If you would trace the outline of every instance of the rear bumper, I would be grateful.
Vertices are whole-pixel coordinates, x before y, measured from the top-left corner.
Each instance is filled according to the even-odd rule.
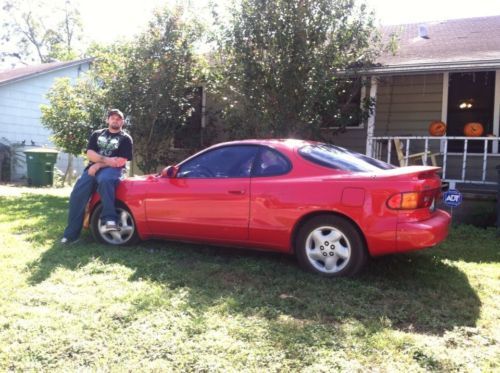
[[[397,251],[402,252],[414,250],[418,250],[434,246],[442,241],[447,237],[451,220],[451,216],[446,212],[442,210],[437,210],[432,218],[423,221],[398,223],[397,228]]]

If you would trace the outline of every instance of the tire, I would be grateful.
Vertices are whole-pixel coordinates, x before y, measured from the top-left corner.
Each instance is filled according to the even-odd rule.
[[[120,228],[120,231],[106,232],[105,227],[105,223],[101,221],[100,217],[102,210],[102,206],[100,203],[94,210],[91,217],[90,224],[91,233],[94,239],[100,243],[118,246],[132,245],[138,242],[139,238],[135,221],[130,211],[126,208],[120,205],[115,206],[119,218],[117,223]]]
[[[352,223],[346,219],[338,216],[330,215],[322,215],[313,218],[304,223],[300,228],[296,237],[295,246],[295,253],[299,263],[304,270],[328,277],[334,277],[353,276],[360,272],[366,262],[368,256],[363,237]]]

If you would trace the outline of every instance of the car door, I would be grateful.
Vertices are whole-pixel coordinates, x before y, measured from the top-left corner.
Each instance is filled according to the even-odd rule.
[[[171,178],[159,178],[156,186],[149,192],[145,201],[145,207],[148,226],[152,234],[156,236],[198,240],[203,239],[211,241],[230,242],[245,242],[248,238],[250,192],[250,172],[257,150],[257,146],[247,145],[234,145],[211,149],[182,163],[175,177]]]
[[[289,248],[290,238],[290,233],[297,215],[296,198],[293,193],[295,189],[290,183],[288,175],[292,168],[292,163],[284,154],[268,147],[261,147],[260,151],[254,162],[251,184],[251,201],[249,233],[249,241],[259,247],[284,250]]]

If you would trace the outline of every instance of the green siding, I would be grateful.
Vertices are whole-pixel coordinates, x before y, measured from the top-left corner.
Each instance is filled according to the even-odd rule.
[[[430,122],[434,120],[440,120],[441,116],[443,79],[442,74],[429,74],[431,75],[398,76],[383,78],[379,79],[377,94],[377,102],[375,122],[375,136],[414,135],[428,135],[428,127]]]

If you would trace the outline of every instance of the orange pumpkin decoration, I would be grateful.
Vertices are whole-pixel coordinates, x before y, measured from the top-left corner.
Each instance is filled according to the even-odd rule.
[[[468,122],[464,127],[464,132],[465,136],[472,137],[478,137],[482,135],[484,131],[484,128],[482,124],[478,122]]]
[[[429,133],[433,136],[442,136],[446,134],[446,125],[444,122],[440,121],[434,121],[430,123],[429,128]]]

